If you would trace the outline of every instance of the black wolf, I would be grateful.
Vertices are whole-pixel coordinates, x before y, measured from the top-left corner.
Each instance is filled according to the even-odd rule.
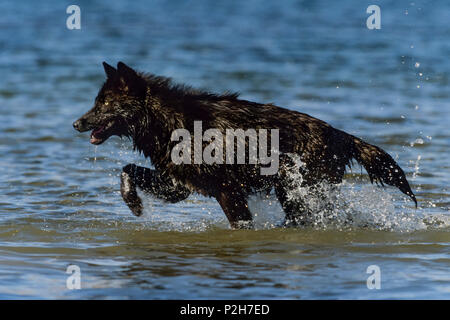
[[[398,187],[404,193],[417,202],[403,171],[391,157],[380,148],[335,128],[324,122],[309,115],[268,104],[263,104],[239,99],[237,94],[214,94],[175,84],[168,78],[137,72],[120,61],[116,69],[104,62],[103,64],[107,79],[96,97],[94,107],[72,124],[80,132],[91,130],[90,143],[99,145],[113,135],[128,137],[132,140],[135,148],[151,159],[155,170],[130,164],[125,166],[121,175],[121,193],[125,202],[136,216],[141,215],[143,208],[135,186],[167,202],[177,202],[185,199],[194,192],[217,199],[233,228],[252,227],[252,217],[247,204],[249,194],[274,190],[286,214],[286,224],[301,224],[313,214],[303,199],[289,197],[293,184],[290,178],[292,171],[302,171],[302,186],[314,188],[324,181],[332,185],[341,183],[346,167],[352,165],[352,159],[356,159],[368,172],[370,180]],[[185,164],[175,164],[171,159],[171,150],[178,143],[170,139],[174,130],[183,128],[193,133],[194,121],[202,121],[203,129],[217,128],[225,134],[225,129],[279,129],[279,171],[273,175],[260,175],[260,164]],[[293,164],[292,155],[297,155],[305,166],[300,168]]]

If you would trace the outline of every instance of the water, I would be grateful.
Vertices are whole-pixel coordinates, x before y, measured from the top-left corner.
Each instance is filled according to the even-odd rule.
[[[450,298],[449,147],[450,5],[447,1],[286,1],[282,4],[253,1],[227,1],[219,4],[211,1],[136,1],[130,2],[80,1],[82,30],[66,29],[66,2],[4,1],[0,3],[0,258],[0,298],[135,298],[139,299],[230,298],[330,299]],[[76,133],[70,124],[91,107],[104,77],[101,61],[113,64],[121,60],[134,67],[215,91],[240,91],[242,98],[284,106],[310,114],[387,150],[405,170],[419,201],[418,210],[395,188],[382,189],[368,184],[368,179],[356,166],[340,190],[338,214],[332,220],[319,217],[315,226],[301,229],[282,229],[275,227],[283,219],[279,204],[272,198],[253,198],[250,203],[256,219],[256,231],[231,231],[216,201],[198,196],[171,206],[147,197],[144,218],[133,217],[118,194],[120,168],[130,162],[151,166],[149,161],[134,153],[129,142],[113,138],[97,148],[89,144],[89,135]],[[382,9],[382,30],[366,29],[366,6],[377,3]],[[78,265],[81,270],[81,290],[66,289],[67,266]],[[379,265],[381,273],[381,290],[369,290],[366,285],[368,266]]]

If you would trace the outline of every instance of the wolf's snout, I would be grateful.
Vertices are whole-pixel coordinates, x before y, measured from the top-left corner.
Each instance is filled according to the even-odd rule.
[[[83,119],[79,119],[74,122],[73,121],[73,125],[74,129],[80,132],[82,132],[88,130],[86,127],[86,121]]]
[[[80,125],[80,120],[77,120],[73,122],[73,126],[75,130],[80,131],[81,123]]]

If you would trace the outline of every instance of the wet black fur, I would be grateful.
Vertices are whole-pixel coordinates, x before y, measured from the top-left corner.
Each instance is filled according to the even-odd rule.
[[[334,184],[341,183],[346,168],[354,158],[368,171],[370,180],[398,187],[404,193],[408,195],[417,203],[403,171],[389,155],[378,147],[367,143],[356,137],[334,128],[325,122],[305,114],[268,104],[262,104],[239,99],[237,94],[213,94],[174,84],[167,78],[139,73],[119,61],[117,69],[104,63],[107,80],[96,98],[94,107],[73,124],[78,131],[103,129],[94,134],[94,142],[100,144],[112,135],[125,136],[131,139],[136,149],[152,160],[155,170],[136,166],[131,164],[123,168],[121,190],[123,198],[135,215],[142,214],[142,204],[136,192],[136,186],[166,201],[175,202],[185,199],[193,192],[216,198],[227,216],[232,227],[250,227],[252,217],[247,205],[247,197],[255,192],[268,191],[273,188],[286,214],[287,222],[296,224],[311,213],[301,199],[289,199],[288,194],[292,184],[287,182],[290,171],[294,168],[290,154],[297,154],[305,165],[303,172],[303,185],[314,186],[324,181]],[[203,131],[212,128],[219,128],[225,137],[225,129],[279,129],[280,145],[280,168],[278,174],[270,176],[260,175],[259,165],[175,164],[171,161],[171,150],[178,142],[169,141],[174,129],[184,128],[190,131],[192,136],[194,120],[202,120]]]

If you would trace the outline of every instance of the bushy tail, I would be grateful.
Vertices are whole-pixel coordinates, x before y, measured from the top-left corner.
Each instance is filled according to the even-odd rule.
[[[397,187],[405,194],[409,196],[415,203],[417,208],[417,201],[415,196],[411,189],[403,171],[393,159],[391,156],[377,146],[371,145],[357,138],[352,136],[354,148],[353,149],[353,156],[367,171],[371,181],[380,182],[381,185],[386,184]]]

